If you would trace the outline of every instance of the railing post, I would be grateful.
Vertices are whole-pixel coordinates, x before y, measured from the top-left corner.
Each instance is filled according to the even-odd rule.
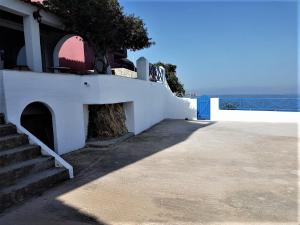
[[[162,75],[162,77],[163,81],[162,79],[163,84],[167,84],[166,73],[166,71],[164,67],[163,66],[159,66],[159,69]]]
[[[219,106],[219,98],[211,98],[210,101],[210,119],[211,121],[215,121],[219,120],[219,117],[221,112]]]
[[[141,80],[144,80],[149,81],[149,62],[146,58],[142,57],[138,59],[136,65],[137,63],[137,78]]]

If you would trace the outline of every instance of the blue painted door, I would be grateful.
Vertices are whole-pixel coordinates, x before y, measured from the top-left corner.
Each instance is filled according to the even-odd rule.
[[[209,120],[210,118],[210,97],[208,96],[202,96],[197,98],[197,116],[198,120]]]

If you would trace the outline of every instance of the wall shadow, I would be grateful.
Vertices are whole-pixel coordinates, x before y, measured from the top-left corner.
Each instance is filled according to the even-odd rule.
[[[84,225],[88,224],[101,225],[105,225],[114,224],[90,214],[88,209],[80,209],[68,202],[64,202],[65,196],[61,198],[62,195],[75,190],[91,182],[137,162],[165,150],[186,140],[198,130],[208,128],[216,123],[210,122],[193,122],[181,120],[166,120],[145,132],[109,149],[95,150],[89,149],[84,149],[62,156],[75,167],[75,179],[66,182],[62,185],[47,192],[41,197],[28,202],[22,207],[16,207],[8,210],[3,217],[0,217],[0,224],[11,225],[38,225],[42,224],[51,225]],[[199,218],[194,215],[201,215],[201,207],[216,217],[204,217],[200,219],[205,224],[234,224],[241,223],[250,225],[267,223],[274,224],[289,224],[295,222],[290,220],[296,216],[297,212],[290,212],[290,216],[286,216],[289,220],[283,221],[284,217],[277,216],[271,217],[275,211],[283,205],[286,209],[291,208],[284,203],[281,205],[276,200],[276,196],[271,192],[264,191],[266,205],[256,205],[261,193],[247,190],[242,192],[234,193],[225,199],[229,204],[236,208],[237,212],[247,214],[241,214],[240,217],[227,215],[216,215],[221,212],[227,212],[222,209],[215,209],[215,205],[203,204],[206,202],[194,200],[186,202],[179,198],[167,200],[170,202],[158,202],[166,207],[175,207],[176,210],[185,212],[185,204],[192,206],[187,214],[192,214],[191,218]],[[294,137],[284,136],[284,131],[280,130],[277,134],[274,130],[274,133],[268,141],[262,129],[258,141],[263,145],[268,145],[275,142],[279,152],[283,140],[291,141]],[[239,127],[235,132],[240,132],[251,136],[253,131],[249,127],[255,130],[256,124],[254,123],[244,128]],[[200,221],[192,221],[188,215],[186,217],[178,218],[179,224],[190,224],[191,221],[197,223]],[[290,160],[286,163],[294,163],[289,168],[297,168],[297,156],[291,155],[294,160]],[[248,211],[257,207],[267,211],[266,218],[259,210],[250,212]],[[96,207],[100,208],[105,207],[105,202],[99,202]],[[132,221],[124,221],[118,224],[137,224]],[[219,132],[229,132],[227,130],[218,125]],[[293,145],[289,148],[297,149],[297,143],[287,142]],[[281,196],[279,200],[285,203],[285,197]],[[263,165],[269,163],[273,165],[273,162],[263,161]],[[27,222],[33,217],[36,219],[31,223]],[[293,188],[297,188],[297,180],[295,177],[295,187],[292,185]],[[162,222],[159,224],[172,224],[169,222]],[[277,167],[284,163],[279,161]],[[297,194],[293,194],[292,194],[297,200]],[[273,153],[269,153],[271,158]],[[186,218],[186,223],[182,221]],[[277,182],[281,181],[274,179]]]
[[[45,193],[48,202],[44,203],[42,198],[38,198],[30,200],[24,203],[22,207],[16,206],[6,210],[0,215],[0,224],[12,225],[31,224],[41,224],[41,221],[46,221],[45,224],[84,224],[107,225],[107,223],[100,221],[96,218],[81,211],[65,204],[56,198],[62,195],[78,188],[92,181],[100,178],[124,167],[144,159],[150,156],[160,152],[172,146],[184,141],[191,135],[198,130],[214,124],[213,122],[192,122],[181,120],[165,120],[137,136],[133,137],[118,145],[101,150],[83,149],[64,155],[63,156],[70,164],[74,166],[75,178]],[[25,213],[28,206],[32,211]],[[19,220],[16,219],[15,213],[18,214]],[[36,211],[39,215],[31,215]],[[15,211],[19,208],[21,212]],[[34,221],[30,218],[34,216]],[[24,206],[25,212],[22,210]]]
[[[84,149],[64,155],[62,157],[75,167],[74,168],[75,176],[79,177],[82,176],[86,177],[87,172],[89,175],[89,179],[93,180],[106,175],[143,159],[184,141],[191,135],[198,130],[214,124],[216,122],[191,122],[180,120],[164,120],[164,121],[143,132],[139,135],[135,136],[116,146],[109,148],[109,151],[102,149],[95,150],[91,149]],[[94,169],[98,171],[97,173],[93,173]]]

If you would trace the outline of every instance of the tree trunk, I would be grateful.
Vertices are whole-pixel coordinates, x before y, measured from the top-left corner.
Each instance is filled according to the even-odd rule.
[[[100,74],[106,74],[110,73],[108,71],[109,64],[106,56],[105,55],[97,54],[96,53],[94,65],[94,69],[95,73]]]
[[[124,109],[123,104],[119,104],[101,105],[89,105],[89,117],[88,134],[88,138],[96,138],[103,139],[107,138],[118,137],[128,133],[126,125],[126,117]]]
[[[107,50],[105,49],[101,49],[94,45],[91,45],[95,52],[94,70],[95,73],[98,74],[111,74],[111,71],[108,71],[110,65],[107,57]]]

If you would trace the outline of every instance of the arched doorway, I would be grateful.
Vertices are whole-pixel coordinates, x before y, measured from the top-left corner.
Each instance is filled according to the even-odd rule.
[[[51,149],[54,150],[54,140],[53,127],[52,114],[48,107],[44,104],[40,102],[35,102],[26,106],[24,110],[21,115],[21,125]]]
[[[17,66],[27,66],[27,63],[26,50],[24,45],[19,51],[17,57]]]
[[[71,35],[67,35],[60,39],[54,49],[53,56],[53,63],[54,67],[66,67],[70,68],[72,72],[82,72],[92,70],[94,65],[94,53],[92,49],[87,45],[81,37],[75,35],[69,34]]]

